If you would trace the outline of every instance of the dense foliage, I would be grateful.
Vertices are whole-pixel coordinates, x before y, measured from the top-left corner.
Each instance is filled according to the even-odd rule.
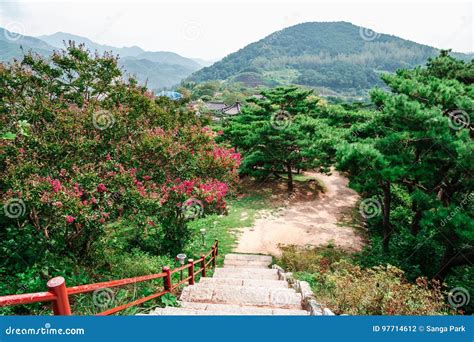
[[[263,85],[270,86],[297,84],[315,87],[326,94],[365,95],[368,90],[375,86],[383,85],[379,76],[381,72],[393,72],[399,68],[413,67],[424,63],[427,58],[437,55],[436,49],[388,35],[376,33],[345,22],[319,23],[315,22],[299,24],[274,33],[233,53],[211,66],[199,70],[189,78],[195,81],[224,80],[243,83],[249,86]]]
[[[282,172],[286,174],[289,192],[293,192],[293,170],[320,167],[320,159],[323,145],[320,127],[321,123],[312,117],[317,108],[318,99],[312,95],[312,91],[293,87],[279,87],[261,91],[262,98],[249,99],[250,105],[244,107],[242,113],[231,120],[229,127],[225,131],[225,135],[245,156],[242,163],[241,173],[263,178],[272,174],[277,175]],[[317,137],[319,142],[313,143]]]
[[[134,80],[123,82],[116,58],[108,54],[93,56],[81,46],[72,45],[65,51],[55,53],[50,60],[27,54],[21,63],[0,66],[0,180],[2,207],[0,214],[0,252],[2,284],[0,290],[4,293],[26,292],[18,286],[36,270],[44,281],[55,275],[70,273],[71,268],[80,267],[73,272],[76,276],[87,271],[86,267],[103,266],[108,256],[103,253],[127,253],[135,249],[139,255],[172,255],[183,250],[193,234],[187,224],[190,219],[209,213],[225,212],[226,196],[235,184],[240,157],[232,150],[220,146],[215,142],[216,134],[201,124],[194,113],[186,111],[181,104],[155,97],[145,88],[139,87]],[[29,290],[43,290],[44,282],[25,286]]]
[[[403,271],[396,267],[389,265],[382,265],[366,268],[362,268],[354,263],[349,256],[331,246],[312,249],[297,249],[293,247],[284,248],[282,257],[277,261],[287,270],[293,272],[296,277],[309,283],[320,302],[338,314],[363,315],[435,315],[452,313],[453,311],[444,300],[443,293],[438,281],[429,281],[425,278],[417,278],[413,284],[406,279]]]
[[[472,203],[473,181],[473,157],[472,126],[474,102],[473,78],[474,74],[474,62],[465,63],[449,56],[447,52],[442,52],[438,58],[430,59],[426,67],[399,71],[394,75],[386,75],[382,77],[392,92],[377,90],[372,91],[372,101],[378,109],[370,119],[352,127],[351,138],[340,146],[337,153],[338,167],[349,173],[350,185],[363,194],[366,199],[361,204],[361,211],[369,220],[369,228],[372,232],[372,246],[364,258],[364,263],[370,265],[386,262],[398,265],[406,270],[410,278],[422,275],[443,280],[455,267],[470,266],[468,273],[472,274],[472,263],[474,259],[474,232]],[[468,287],[469,283],[452,279],[452,286]],[[473,288],[465,288],[472,293]]]
[[[371,105],[329,104],[321,100],[308,103],[309,92],[294,87],[278,88],[262,92],[265,98],[256,101],[257,105],[244,108],[242,116],[233,119],[226,132],[231,140],[243,153],[242,173],[265,174],[279,172],[287,165],[288,180],[300,168],[316,167],[329,172],[329,165],[348,174],[351,187],[362,195],[359,210],[368,228],[368,238],[370,242],[357,261],[364,267],[391,264],[403,270],[406,278],[412,281],[423,276],[443,282],[450,288],[463,288],[464,293],[473,293],[472,282],[474,254],[474,213],[472,209],[473,183],[473,128],[474,88],[474,61],[467,63],[451,57],[446,50],[440,56],[429,60],[426,66],[413,69],[401,69],[395,74],[387,74],[382,77],[390,91],[375,88],[371,93]],[[275,113],[286,108],[293,108],[286,114],[285,129],[272,125]],[[461,309],[472,311],[467,301]]]

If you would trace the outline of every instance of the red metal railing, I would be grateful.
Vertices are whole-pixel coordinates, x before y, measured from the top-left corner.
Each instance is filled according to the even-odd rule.
[[[69,300],[69,296],[74,295],[92,292],[99,289],[115,287],[142,282],[155,279],[163,278],[163,291],[151,295],[107,310],[96,315],[110,315],[130,307],[138,305],[171,292],[181,285],[187,282],[192,286],[195,282],[195,277],[200,274],[205,277],[207,268],[216,266],[216,259],[218,255],[218,240],[216,240],[211,249],[207,254],[202,254],[198,260],[188,259],[188,263],[172,270],[168,266],[163,267],[161,273],[141,276],[98,283],[67,287],[63,277],[57,277],[50,279],[46,284],[49,291],[14,295],[0,296],[0,307],[5,306],[27,304],[42,302],[52,302],[52,306],[54,315],[72,315]],[[177,283],[173,285],[172,278],[173,274],[188,269],[188,276],[182,279]],[[199,269],[195,270],[195,265],[199,265]]]

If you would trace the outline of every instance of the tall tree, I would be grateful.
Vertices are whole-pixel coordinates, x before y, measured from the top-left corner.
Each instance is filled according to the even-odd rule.
[[[263,97],[259,99],[254,98],[249,106],[244,107],[242,113],[232,120],[225,133],[235,146],[242,152],[244,157],[242,163],[241,172],[261,177],[282,172],[286,172],[288,192],[293,192],[293,170],[314,166],[317,160],[318,150],[314,137],[318,134],[318,122],[310,115],[316,111],[318,99],[312,96],[312,91],[292,86],[290,87],[279,87],[266,90],[261,93]]]
[[[384,249],[388,252],[387,229],[393,232],[390,214],[395,208],[405,206],[409,215],[409,232],[416,238],[419,234],[434,239],[443,251],[438,256],[438,266],[434,267],[431,275],[443,279],[451,267],[474,262],[474,231],[472,207],[467,204],[472,201],[473,181],[473,143],[471,139],[474,102],[474,88],[472,82],[474,73],[473,62],[467,63],[455,60],[444,50],[439,57],[429,60],[427,66],[408,70],[399,70],[396,74],[384,75],[383,79],[392,92],[376,90],[370,95],[376,108],[375,115],[361,129],[357,141],[339,149],[339,167],[350,172],[351,182],[370,196],[383,194],[383,215]],[[396,226],[405,229],[403,220],[398,217]],[[397,193],[397,204],[391,203],[394,189]],[[367,146],[356,155],[358,144]],[[380,189],[373,189],[374,182],[380,185]],[[375,174],[370,181],[363,177]],[[384,160],[376,165],[372,160]],[[415,253],[418,247],[407,253]]]

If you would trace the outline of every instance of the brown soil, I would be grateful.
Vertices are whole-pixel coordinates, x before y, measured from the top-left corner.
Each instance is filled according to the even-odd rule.
[[[312,246],[326,245],[330,243],[347,251],[358,251],[364,246],[364,240],[360,231],[349,225],[355,205],[358,200],[358,196],[356,192],[347,187],[348,179],[337,172],[333,171],[332,175],[328,175],[317,173],[306,172],[305,175],[318,180],[318,182],[310,181],[303,186],[298,188],[295,195],[283,202],[284,182],[280,182],[281,186],[272,188],[273,193],[272,198],[278,204],[282,203],[283,207],[275,214],[266,213],[255,220],[254,226],[242,229],[235,252],[244,253],[257,253],[277,255],[281,255],[280,245]],[[323,184],[324,192],[316,191],[319,184]]]

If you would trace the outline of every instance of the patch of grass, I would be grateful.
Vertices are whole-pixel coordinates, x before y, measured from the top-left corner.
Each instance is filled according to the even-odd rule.
[[[219,252],[221,257],[217,261],[222,264],[223,256],[231,251],[236,244],[238,230],[242,228],[252,226],[261,211],[271,208],[271,204],[268,203],[268,197],[264,195],[251,195],[240,198],[236,198],[229,201],[228,206],[228,215],[212,215],[189,222],[189,226],[192,230],[194,235],[193,240],[188,246],[186,252],[188,255],[198,259],[200,254],[208,252],[209,248],[217,238],[219,241]],[[206,233],[204,237],[204,245],[200,229],[206,229]]]

